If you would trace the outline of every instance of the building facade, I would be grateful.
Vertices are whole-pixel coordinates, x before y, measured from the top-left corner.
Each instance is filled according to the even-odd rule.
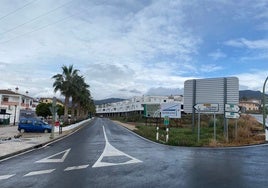
[[[182,103],[183,101],[183,97],[181,96],[142,96],[140,97],[135,97],[120,102],[110,103],[100,105],[96,105],[96,111],[97,115],[106,117],[123,116],[138,114],[142,115],[144,112],[144,105],[147,104],[152,104],[173,103]]]
[[[32,111],[33,109],[33,98],[30,97],[26,95],[20,94],[20,93],[9,90],[0,90],[0,124],[7,119],[9,119],[9,123],[12,124],[14,124],[18,122],[20,117],[20,112],[23,111]]]
[[[244,107],[247,112],[251,112],[255,111],[253,112],[258,112],[260,111],[261,101],[257,100],[249,100],[247,101],[241,101],[239,102],[239,106]]]
[[[39,103],[47,103],[45,104],[53,103],[53,98],[40,98],[39,101]],[[57,99],[56,101],[56,105],[64,106],[63,102],[61,100]]]

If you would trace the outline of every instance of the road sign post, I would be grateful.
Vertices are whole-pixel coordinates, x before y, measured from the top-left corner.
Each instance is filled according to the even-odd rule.
[[[200,112],[198,112],[198,143],[200,140]]]
[[[224,113],[226,120],[227,118],[226,133],[226,139],[228,142],[228,119],[235,119],[236,123],[235,121],[235,137],[237,140],[237,118],[238,120],[240,116],[239,111],[240,113],[240,107],[238,105],[234,104],[225,104],[225,115]]]
[[[214,111],[214,117],[213,115],[214,123],[214,139],[216,142],[216,113]]]
[[[53,100],[52,107],[49,108],[51,112],[53,119],[52,128],[50,138],[53,139],[54,139],[55,124],[57,111],[58,109],[56,106],[56,97],[53,97]]]
[[[159,138],[159,127],[157,125],[156,132],[156,139],[158,142]]]
[[[198,104],[194,105],[194,109],[198,111],[198,143],[200,140],[200,114],[201,112],[205,113],[209,113],[213,112],[214,116],[213,115],[214,119],[214,138],[216,141],[216,118],[215,114],[219,109],[219,104],[204,103],[202,104]]]
[[[168,142],[169,138],[169,127],[168,129],[169,122],[169,118],[170,117],[166,116],[164,118],[164,124],[166,127],[166,142]]]

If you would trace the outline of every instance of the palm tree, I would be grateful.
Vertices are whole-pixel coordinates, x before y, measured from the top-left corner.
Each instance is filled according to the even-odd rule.
[[[64,65],[63,67],[62,65],[62,74],[57,74],[52,77],[56,81],[53,83],[54,91],[55,92],[60,91],[62,95],[66,96],[65,97],[64,116],[64,121],[67,121],[68,117],[68,110],[70,97],[75,93],[76,86],[75,88],[76,83],[75,82],[78,75],[79,70],[73,68],[73,64],[68,67]]]
[[[75,78],[76,85],[75,86],[75,91],[72,96],[72,115],[74,115],[76,109],[76,114],[78,117],[78,119],[80,119],[82,114],[81,114],[83,110],[84,112],[83,114],[85,115],[85,111],[87,107],[87,104],[89,104],[89,100],[91,99],[91,95],[89,89],[89,85],[85,83],[84,77],[82,76],[78,76],[78,74]]]

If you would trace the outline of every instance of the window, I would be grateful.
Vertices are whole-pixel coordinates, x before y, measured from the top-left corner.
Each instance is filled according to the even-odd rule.
[[[22,124],[26,124],[27,121],[25,120],[21,120],[20,123]]]
[[[27,120],[27,124],[32,124],[32,120]]]
[[[9,98],[5,96],[4,95],[3,100],[4,102],[8,102],[9,100]]]

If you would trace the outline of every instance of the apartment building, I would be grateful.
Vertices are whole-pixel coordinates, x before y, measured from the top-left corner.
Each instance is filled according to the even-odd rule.
[[[256,112],[260,111],[261,101],[259,100],[248,100],[246,101],[241,101],[239,102],[239,106],[243,107],[245,108],[247,112],[252,112],[252,111]]]
[[[26,94],[27,95],[21,94],[17,92],[19,91],[4,90],[0,90],[0,124],[6,124],[7,122],[10,124],[14,124],[18,122],[22,111],[23,111],[25,114],[28,110],[29,112],[33,110],[33,98],[27,96],[28,93],[26,91]]]
[[[40,98],[39,101],[39,103],[47,103],[45,104],[53,103],[53,98]],[[57,99],[56,101],[56,105],[64,106],[63,102],[61,100]]]
[[[110,103],[100,105],[96,105],[96,113],[100,116],[108,117],[119,116],[124,116],[136,114],[143,114],[144,112],[144,105],[147,104],[152,104],[173,103],[183,103],[183,97],[181,96],[142,96],[140,97],[134,97],[120,102]]]

